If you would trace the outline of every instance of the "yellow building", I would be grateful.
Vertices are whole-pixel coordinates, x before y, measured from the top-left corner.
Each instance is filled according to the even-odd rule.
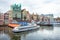
[[[26,11],[26,9],[23,9],[22,12],[22,20],[30,20],[30,15],[29,11]]]

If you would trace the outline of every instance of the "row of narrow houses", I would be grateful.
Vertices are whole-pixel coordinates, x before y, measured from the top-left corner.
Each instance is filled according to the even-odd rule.
[[[13,18],[13,12],[10,10],[3,14],[3,13],[0,13],[0,25],[8,25],[9,23],[12,23],[13,20],[17,20],[17,21],[23,20],[23,21],[28,21],[28,22],[31,22],[31,20],[37,20],[37,16],[36,15],[32,15],[29,13],[29,11],[26,11],[26,9],[23,9],[23,11],[21,13],[22,13],[22,19],[19,19],[17,18],[15,19]],[[33,18],[32,18],[33,17]],[[17,19],[18,19],[18,20]]]
[[[32,13],[32,15],[29,13],[30,12],[25,9],[22,9],[21,11],[21,4],[15,4],[11,6],[12,14],[13,19],[15,20],[15,19],[18,21],[22,20],[25,21],[31,21],[33,17],[34,20],[37,20],[37,15],[33,15]],[[16,19],[16,18],[17,18],[18,19]]]
[[[5,14],[1,13],[0,14],[0,25],[6,25],[12,22],[13,19],[11,17],[9,13],[3,13]]]
[[[22,18],[21,20],[30,21],[32,20],[37,21],[44,22],[42,21],[46,22],[51,23],[54,21],[53,14],[40,15],[34,14],[35,13],[31,14],[27,11],[25,10],[27,9],[23,9],[22,15],[23,13]],[[13,14],[11,10],[9,11],[7,11],[7,12],[3,14],[4,13],[0,13],[0,25],[5,24],[6,25],[10,23],[14,20],[12,14]]]
[[[15,4],[13,5],[12,5],[10,10],[3,14],[4,13],[0,13],[0,25],[4,25],[3,24],[7,25],[13,21],[13,20],[20,21],[26,21],[31,22],[31,20],[38,21],[43,22],[41,21],[48,22],[53,22],[53,18],[54,20],[53,16],[54,18],[53,14],[49,14],[43,15],[45,14],[39,15],[36,13],[35,15],[34,13],[30,14],[30,12],[25,9],[21,9],[21,4]]]
[[[14,14],[12,10],[7,11],[6,13],[3,14],[1,12],[0,15],[1,17],[0,20],[3,20],[3,22],[1,21],[2,23],[1,24],[3,23],[4,24],[6,25],[7,24],[11,23],[12,21],[16,19],[13,18],[13,15]],[[36,14],[30,14],[29,11],[26,11],[26,9],[23,9],[21,13],[22,13],[22,19],[21,20],[24,20],[24,21],[29,21],[30,22],[31,20],[37,20],[37,15]],[[4,15],[2,16],[2,15]],[[2,17],[4,17],[2,18]],[[20,19],[19,20],[20,20]]]
[[[11,11],[7,11],[4,15],[4,24],[6,25],[12,22],[13,20]]]

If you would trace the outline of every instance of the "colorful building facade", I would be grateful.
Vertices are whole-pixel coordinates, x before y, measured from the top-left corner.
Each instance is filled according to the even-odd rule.
[[[2,13],[0,13],[0,25],[3,25],[4,23],[4,14]]]
[[[4,15],[4,24],[7,25],[10,23],[12,23],[13,18],[12,15],[12,11],[7,11]]]

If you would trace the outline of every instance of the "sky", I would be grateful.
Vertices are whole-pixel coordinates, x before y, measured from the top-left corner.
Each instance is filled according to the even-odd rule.
[[[54,17],[60,17],[60,0],[0,0],[0,12],[3,12],[4,13],[11,9],[11,5],[17,3],[17,4],[21,4],[22,8],[22,9],[26,9],[27,10],[32,14],[33,12],[39,14],[39,15],[42,14],[54,14]]]

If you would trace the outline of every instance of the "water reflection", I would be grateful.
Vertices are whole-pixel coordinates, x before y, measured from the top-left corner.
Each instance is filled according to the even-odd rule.
[[[47,30],[52,31],[54,27],[52,26],[40,26],[40,30]]]
[[[52,26],[40,26],[40,28],[35,30],[23,32],[17,33],[10,32],[12,33],[8,33],[6,34],[10,34],[9,35],[11,39],[12,40],[60,40],[60,29],[59,25],[54,26],[56,25]],[[0,35],[1,35],[1,34],[0,33]]]
[[[4,33],[0,33],[0,40],[11,40],[9,35]]]
[[[13,38],[11,39],[17,40],[15,39],[19,40],[23,40],[21,39],[25,40],[28,34],[31,34],[39,30],[40,29],[35,29],[37,30],[28,31],[17,33],[13,33]]]
[[[45,26],[41,26],[40,29],[34,30],[32,31],[21,32],[21,33],[14,33],[14,37],[13,37],[15,39],[16,36],[16,39],[18,39],[18,40],[46,40],[47,39],[47,34],[51,34],[49,33],[51,29],[51,31],[53,30],[53,27],[50,26],[47,26],[45,27]],[[46,34],[46,33],[48,33]],[[17,37],[19,37],[17,38]],[[48,31],[47,30],[48,30]],[[44,34],[43,34],[44,33]]]
[[[55,24],[54,27],[60,27],[60,24]]]

